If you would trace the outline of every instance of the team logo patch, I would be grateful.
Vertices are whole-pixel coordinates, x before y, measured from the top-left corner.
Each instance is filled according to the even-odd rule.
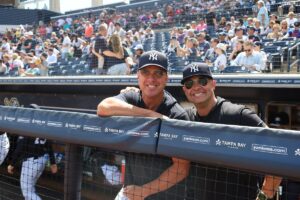
[[[149,60],[154,61],[154,60],[158,60],[158,54],[155,52],[151,52],[153,53],[149,54]]]

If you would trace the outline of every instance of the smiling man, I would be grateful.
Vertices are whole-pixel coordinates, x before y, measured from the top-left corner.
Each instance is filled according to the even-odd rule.
[[[189,102],[193,103],[195,106],[188,110],[187,112],[191,121],[196,121],[208,123],[262,127],[266,127],[265,123],[253,112],[244,106],[231,103],[231,102],[215,95],[216,84],[216,80],[214,80],[210,69],[206,63],[192,63],[185,68],[183,72],[183,78],[181,82],[183,85],[183,90]],[[257,195],[257,184],[260,180],[259,175],[253,174],[239,170],[228,169],[223,167],[219,167],[211,165],[207,165],[199,163],[192,163],[188,179],[187,196],[186,200],[215,200],[226,199],[235,200],[246,199],[255,199],[256,195],[258,200],[272,198],[274,195],[281,181],[280,177],[266,176],[259,194]]]
[[[125,116],[152,117],[161,118],[166,117],[176,119],[188,120],[187,115],[185,111],[169,93],[164,90],[168,80],[168,61],[165,55],[157,51],[147,51],[140,58],[137,75],[139,88],[139,92],[130,90],[113,97],[106,98],[98,105],[97,114],[100,116]],[[183,200],[185,193],[185,188],[183,183],[178,184],[188,175],[189,169],[189,161],[182,160],[177,158],[171,158],[163,156],[143,154],[131,153],[126,155],[125,187],[123,189],[125,195],[131,200],[147,199],[148,200],[177,199]]]

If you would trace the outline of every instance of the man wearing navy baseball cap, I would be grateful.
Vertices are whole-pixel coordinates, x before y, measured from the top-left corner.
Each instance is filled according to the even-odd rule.
[[[100,102],[96,113],[100,116],[134,116],[162,118],[165,117],[184,120],[188,120],[185,110],[182,108],[171,94],[164,90],[168,80],[168,62],[167,58],[164,54],[157,51],[147,51],[140,58],[137,75],[138,80],[139,90],[127,90],[116,96],[107,98]],[[181,181],[189,174],[189,162],[181,159],[155,155],[130,153],[125,156],[126,163],[125,182],[125,187],[119,192],[118,197],[125,195],[129,200],[136,199],[156,200],[163,199],[181,200],[185,198],[185,187]]]
[[[266,127],[265,123],[252,111],[244,106],[231,103],[231,102],[215,95],[216,84],[209,67],[206,63],[192,63],[183,69],[183,77],[181,82],[183,86],[183,90],[189,102],[193,103],[195,106],[187,110],[190,120],[208,123],[224,124],[245,126]],[[281,179],[280,177],[266,176],[260,191],[257,196],[257,184],[259,181],[258,175],[231,169],[227,169],[198,163],[192,163],[191,166],[187,184],[187,196],[186,200],[196,200],[229,199],[233,200],[244,199],[255,199],[256,195],[258,200],[272,198],[280,185]],[[210,173],[203,173],[203,169],[210,169]],[[227,180],[231,180],[229,185],[227,181],[222,180],[225,176]],[[237,183],[233,181],[237,179]]]

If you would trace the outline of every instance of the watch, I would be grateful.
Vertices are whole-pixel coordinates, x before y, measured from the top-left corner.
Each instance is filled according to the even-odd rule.
[[[266,194],[261,190],[259,190],[259,192],[257,196],[257,199],[260,200],[268,200],[268,198]]]

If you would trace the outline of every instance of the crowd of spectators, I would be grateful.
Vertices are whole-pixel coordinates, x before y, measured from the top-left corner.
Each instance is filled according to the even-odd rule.
[[[225,17],[217,18],[216,11],[225,6],[242,7],[254,2],[236,1],[199,1],[187,0],[183,1],[175,1],[168,5],[164,5],[164,11],[159,9],[154,13],[150,11],[146,11],[141,8],[122,13],[115,12],[111,13],[104,10],[99,16],[74,18],[70,17],[60,18],[33,28],[25,28],[21,26],[15,29],[9,30],[1,37],[0,58],[0,70],[1,74],[25,76],[47,76],[50,70],[60,67],[61,61],[73,60],[77,61],[96,74],[129,74],[133,72],[140,56],[145,50],[145,42],[155,38],[154,29],[160,27],[163,23],[172,22],[173,18],[186,12],[197,14],[204,16],[195,21],[191,21],[183,26],[174,26],[169,33],[170,37],[168,44],[161,49],[168,55],[172,55],[184,59],[188,62],[203,61],[222,71],[229,65],[241,65],[250,71],[260,72],[266,70],[267,55],[262,50],[264,38],[278,40],[290,37],[300,38],[299,28],[300,24],[292,6],[287,16],[280,20],[277,15],[270,13],[269,8],[273,2],[261,0],[254,4],[252,17],[245,15],[237,19],[232,15],[229,20]],[[128,26],[130,20],[139,21],[140,25],[132,28]],[[207,14],[203,15],[204,10]]]

